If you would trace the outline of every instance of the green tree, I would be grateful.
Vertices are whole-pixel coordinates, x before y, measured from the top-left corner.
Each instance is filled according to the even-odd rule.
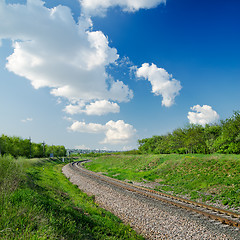
[[[217,125],[208,125],[208,123],[205,127],[204,131],[208,153],[212,153],[216,152],[216,147],[214,143],[215,143],[216,139],[220,136],[222,129],[222,127],[221,126],[216,124]]]
[[[240,152],[240,112],[236,111],[232,117],[225,120],[226,121],[221,121],[221,127],[222,129],[221,133],[214,143],[213,145],[217,152],[222,153],[235,153],[239,154]]]
[[[174,152],[175,153],[181,153],[179,154],[187,153],[187,149],[185,145],[186,139],[186,129],[185,129],[177,128],[179,129],[175,129],[172,134],[173,138]]]

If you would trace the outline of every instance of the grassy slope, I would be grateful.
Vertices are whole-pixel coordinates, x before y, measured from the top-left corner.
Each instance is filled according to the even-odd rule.
[[[117,178],[121,180],[138,181],[156,181],[161,185],[155,190],[164,191],[171,191],[175,194],[187,195],[194,199],[200,199],[203,201],[220,201],[222,204],[237,208],[240,208],[240,155],[222,155],[218,154],[210,155],[184,155],[171,154],[167,155],[120,155],[102,156],[94,159],[94,161],[86,164],[87,168],[93,171],[106,173],[109,176]]]
[[[62,165],[60,161],[38,160],[27,160],[21,159],[17,161],[9,158],[0,158],[0,239],[96,239],[143,239],[134,232],[129,226],[125,226],[119,219],[112,214],[98,207],[94,202],[94,198],[89,197],[75,186],[71,184],[65,176],[61,173]]]

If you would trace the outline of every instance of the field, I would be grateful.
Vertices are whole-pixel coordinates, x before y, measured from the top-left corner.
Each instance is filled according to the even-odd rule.
[[[61,172],[64,163],[59,160],[14,158],[9,156],[0,158],[0,239],[143,239],[128,226],[124,225],[119,218],[100,208],[94,201],[94,197],[90,197],[71,184]],[[156,190],[184,196],[197,200],[220,203],[230,208],[240,209],[240,155],[179,155],[175,154],[159,155],[136,155],[114,154],[93,157],[91,162],[84,164],[89,169],[122,180],[131,182],[154,183]]]
[[[15,159],[11,157],[0,157],[0,239],[67,239],[71,240],[78,239],[144,239],[137,235],[130,227],[123,224],[120,219],[116,217],[112,214],[100,208],[94,201],[94,197],[90,197],[79,190],[77,186],[71,184],[65,176],[60,172],[64,164],[60,160],[36,159],[27,160],[23,158]]]
[[[151,155],[132,155],[117,154],[113,155],[106,155],[91,159],[94,161],[84,164],[88,169],[96,172],[100,172],[111,177],[130,182],[155,183],[155,190],[183,196],[193,199],[205,202],[214,202],[227,207],[230,208],[240,209],[240,155],[227,155],[217,154],[207,155],[195,154],[183,155],[173,154]]]

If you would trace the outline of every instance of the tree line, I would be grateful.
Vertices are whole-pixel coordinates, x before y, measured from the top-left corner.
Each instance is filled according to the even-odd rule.
[[[47,157],[54,156],[59,157],[66,156],[66,150],[64,146],[62,146],[48,145],[43,142],[44,143],[35,143],[31,142],[31,139],[24,139],[15,136],[11,137],[10,137],[3,134],[0,138],[0,155],[9,154],[17,158],[17,157],[21,156],[29,158],[34,158]]]
[[[221,120],[219,124],[211,124],[213,125],[206,124],[205,126],[197,125],[189,125],[183,128],[177,128],[171,133],[159,136],[155,136],[148,138],[138,140],[139,146],[138,150],[142,153],[164,154],[173,153],[183,154],[192,153],[202,153],[207,154],[211,153],[238,154],[240,153],[240,111],[235,111],[233,116],[225,120]]]

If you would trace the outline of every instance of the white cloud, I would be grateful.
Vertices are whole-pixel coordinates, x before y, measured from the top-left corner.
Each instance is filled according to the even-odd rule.
[[[88,115],[103,115],[109,113],[119,113],[120,109],[119,105],[116,103],[111,102],[104,100],[100,100],[102,101],[97,101],[93,103],[90,103],[90,105],[87,105],[86,108],[85,113]]]
[[[118,104],[116,103],[110,102],[106,100],[100,100],[91,103],[87,105],[84,104],[86,103],[80,102],[79,104],[79,102],[75,104],[71,104],[65,107],[64,111],[71,115],[75,114],[84,113],[88,115],[97,115],[99,116],[110,113],[118,113],[120,112],[120,108]]]
[[[82,6],[83,10],[84,13],[91,16],[95,16],[97,15],[104,16],[108,8],[113,7],[119,6],[124,10],[122,11],[133,12],[137,11],[140,9],[148,9],[153,8],[160,4],[161,3],[166,3],[166,0],[79,0]]]
[[[68,117],[64,116],[63,119],[69,122],[74,122],[74,120],[70,117]]]
[[[129,101],[133,95],[132,91],[123,82],[110,80],[105,68],[110,64],[115,62],[119,57],[115,48],[109,47],[109,43],[107,37],[100,31],[92,31],[92,23],[90,19],[81,17],[78,23],[75,22],[69,8],[64,6],[58,6],[51,9],[45,7],[43,1],[39,0],[28,0],[26,5],[14,4],[7,4],[1,0],[0,3],[0,39],[11,39],[13,42],[14,53],[8,57],[6,66],[8,70],[20,76],[27,78],[35,89],[43,87],[49,87],[53,95],[60,97],[67,98],[70,102],[75,101],[79,102],[84,101],[85,103],[89,102],[102,100],[123,102]],[[71,113],[79,112],[79,109],[72,107],[67,107]]]
[[[162,101],[162,105],[168,107],[172,106],[174,104],[174,100],[177,95],[179,95],[179,91],[180,91],[182,87],[180,81],[177,80],[172,77],[166,70],[162,68],[158,68],[155,64],[149,65],[148,63],[144,63],[141,67],[137,69],[136,74],[137,77],[143,77],[149,81],[151,83],[152,87],[152,92],[156,95],[162,95],[163,99]]]
[[[24,123],[33,121],[33,119],[31,118],[27,118],[20,121],[23,122],[24,122]]]
[[[83,109],[85,105],[85,102],[84,101],[80,101],[78,102],[73,103],[75,104],[70,104],[65,107],[64,110],[67,113],[72,115],[80,113],[84,112],[83,111]]]
[[[204,105],[201,107],[200,105],[196,105],[192,107],[191,106],[191,110],[196,111],[194,112],[188,112],[188,118],[190,123],[192,124],[196,124],[203,125],[213,123],[219,120],[219,116],[216,111],[213,110],[211,106],[205,105]]]
[[[103,125],[95,123],[91,123],[87,124],[84,122],[75,121],[69,128],[69,130],[76,132],[87,133],[101,133],[105,131],[106,129],[107,128]]]
[[[105,138],[100,142],[103,144],[122,144],[126,143],[132,138],[133,138],[136,132],[132,125],[126,123],[122,120],[119,120],[115,122],[111,120],[104,125],[100,124],[92,123],[87,124],[84,122],[75,121],[69,128],[69,130],[76,132],[87,133],[103,133],[105,134]]]
[[[115,144],[121,144],[127,142],[135,135],[136,131],[133,127],[132,125],[126,123],[122,120],[117,120],[119,121],[115,122],[111,120],[112,121],[107,122],[106,125],[107,130],[106,132],[106,136],[102,143]]]

